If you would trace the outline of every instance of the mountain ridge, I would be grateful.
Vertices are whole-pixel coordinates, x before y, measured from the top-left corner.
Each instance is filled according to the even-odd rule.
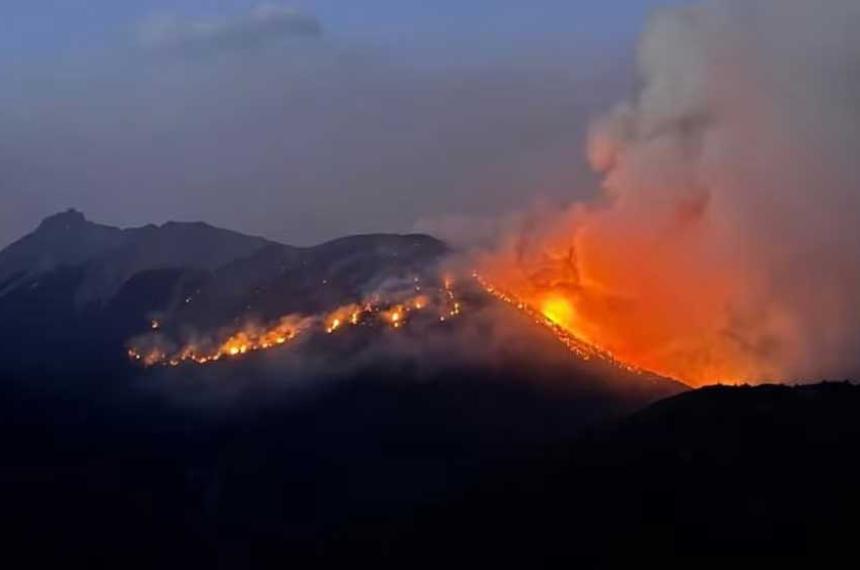
[[[470,485],[493,479],[502,467],[520,464],[536,449],[563,444],[595,423],[622,416],[687,388],[659,377],[636,374],[599,359],[586,360],[569,351],[548,329],[491,296],[466,277],[450,291],[443,276],[450,248],[432,236],[376,234],[348,237],[302,249],[240,236],[240,255],[194,256],[196,247],[217,248],[217,240],[234,238],[204,224],[168,224],[127,231],[88,223],[81,214],[72,211],[43,223],[39,237],[28,241],[37,262],[39,239],[66,256],[58,255],[0,296],[0,431],[12,469],[0,470],[4,521],[21,521],[22,542],[36,538],[59,552],[89,550],[94,540],[110,545],[106,558],[126,556],[139,536],[178,546],[149,552],[155,558],[185,554],[198,561],[236,547],[240,563],[251,548],[313,555],[314,545],[333,545],[336,556],[340,538],[369,532],[385,540],[398,538],[426,508],[456,500]],[[297,313],[317,318],[333,307],[360,302],[370,293],[415,295],[419,286],[423,293],[455,294],[463,309],[445,320],[426,310],[396,328],[380,313],[331,335],[319,326],[287,344],[210,364],[144,367],[128,358],[129,341],[149,334],[175,342],[242,329],[250,318],[264,323]],[[116,292],[101,293],[105,302],[80,302],[79,289],[118,282]],[[219,237],[189,244],[180,237],[187,232]],[[395,530],[395,535],[377,534],[377,520]],[[172,257],[162,254],[173,244],[185,249]],[[85,247],[78,250],[72,236],[84,236]],[[163,264],[192,257],[195,264]],[[111,249],[110,238],[122,242],[119,250]]]
[[[287,255],[292,252],[330,251],[367,244],[381,249],[399,239],[424,241],[429,244],[447,247],[431,236],[420,234],[364,234],[333,239],[314,246],[298,247],[217,227],[204,222],[183,222],[169,221],[160,225],[152,224],[136,227],[124,228],[92,222],[77,209],[69,209],[47,217],[32,231],[0,251],[0,296],[28,281],[64,267],[87,265],[87,275],[76,297],[79,304],[107,301],[132,275],[149,270],[179,268],[214,271],[267,249]]]

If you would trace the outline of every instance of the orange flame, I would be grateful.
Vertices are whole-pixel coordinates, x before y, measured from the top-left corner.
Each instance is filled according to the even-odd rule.
[[[436,297],[424,293],[394,304],[383,304],[377,299],[359,304],[351,304],[340,307],[322,316],[307,317],[298,315],[285,316],[275,323],[266,327],[248,326],[230,334],[226,339],[215,344],[197,342],[187,344],[177,351],[169,351],[163,348],[145,348],[146,345],[159,344],[161,327],[151,327],[154,332],[133,342],[128,351],[129,358],[147,367],[158,365],[177,366],[184,363],[209,364],[228,358],[237,358],[249,353],[276,348],[288,344],[305,331],[317,329],[331,335],[350,327],[356,327],[371,319],[379,320],[394,329],[405,327],[410,313],[433,308],[441,315],[456,316],[462,310],[449,283],[444,288]]]
[[[529,303],[513,294],[499,288],[492,284],[485,278],[476,272],[473,276],[485,291],[492,296],[515,308],[530,318],[537,324],[550,330],[558,341],[579,357],[585,360],[597,358],[610,362],[617,366],[629,371],[640,373],[644,371],[634,365],[621,360],[610,352],[586,341],[583,336],[571,330],[560,320],[573,314],[572,306],[563,298],[551,297],[546,301],[540,310],[536,309]]]
[[[759,337],[739,338],[733,331],[744,328],[726,320],[732,314],[731,303],[744,283],[741,275],[727,272],[725,263],[708,263],[708,257],[689,259],[687,253],[688,244],[676,245],[664,235],[658,243],[619,243],[601,224],[599,216],[591,215],[585,225],[563,220],[558,225],[557,234],[535,238],[537,252],[507,251],[502,248],[481,260],[481,274],[502,287],[516,306],[538,312],[557,327],[631,367],[649,371],[694,385],[701,385],[720,382],[735,384],[768,377],[773,372],[758,346],[765,346],[767,331],[756,333]],[[680,240],[692,240],[696,236],[676,236]],[[563,248],[554,244],[570,244]]]

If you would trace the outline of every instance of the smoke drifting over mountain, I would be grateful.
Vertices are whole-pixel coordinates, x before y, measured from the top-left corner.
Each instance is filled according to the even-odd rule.
[[[657,13],[641,41],[639,59],[642,87],[635,99],[619,105],[593,125],[588,147],[589,161],[603,177],[603,198],[597,203],[575,205],[561,215],[541,216],[485,261],[495,276],[539,303],[548,295],[563,295],[575,309],[566,323],[580,334],[635,364],[693,382],[817,379],[858,373],[860,341],[860,163],[856,160],[860,142],[860,42],[856,34],[860,5],[848,0],[814,3],[803,0],[717,0]]]
[[[852,1],[706,0],[699,4],[661,11],[652,20],[639,48],[640,91],[595,122],[588,137],[586,118],[616,99],[625,84],[606,60],[572,70],[548,60],[497,61],[471,67],[420,65],[397,53],[346,41],[313,17],[271,6],[213,22],[187,17],[150,22],[142,39],[156,50],[135,48],[98,59],[69,58],[44,67],[13,68],[0,88],[0,243],[10,242],[46,214],[72,205],[124,226],[168,219],[200,219],[255,234],[303,244],[350,233],[420,229],[456,236],[458,242],[492,242],[500,229],[509,239],[484,262],[481,274],[536,305],[553,304],[572,331],[634,364],[693,382],[834,377],[856,373],[860,310],[854,298],[860,284],[860,166],[855,156],[860,144],[860,42],[856,38],[860,8]],[[577,202],[561,212],[551,202],[532,215],[498,216],[538,196]],[[586,204],[593,194],[602,178],[602,196]]]

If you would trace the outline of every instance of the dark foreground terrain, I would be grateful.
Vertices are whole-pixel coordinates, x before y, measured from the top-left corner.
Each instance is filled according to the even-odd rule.
[[[735,556],[797,557],[848,552],[855,541],[860,496],[855,455],[860,438],[860,388],[841,383],[802,387],[708,388],[667,399],[633,415],[547,445],[510,438],[510,449],[492,449],[505,439],[487,428],[485,416],[466,429],[466,414],[487,414],[486,410],[456,410],[456,403],[474,405],[490,393],[477,387],[447,394],[438,386],[418,390],[366,385],[322,399],[296,413],[266,412],[209,422],[200,418],[124,410],[97,419],[66,418],[65,433],[57,433],[50,417],[3,419],[3,470],[0,474],[4,553],[22,554],[33,562],[84,560],[97,566],[162,566],[268,567],[311,563],[433,566],[467,562],[482,564],[576,562],[587,566],[630,559]],[[484,404],[534,423],[535,403],[524,393],[509,393]]]
[[[485,482],[457,506],[438,510],[421,522],[399,553],[405,556],[425,545],[431,554],[458,552],[475,560],[504,562],[575,561],[588,563],[673,558],[716,559],[727,556],[760,559],[821,559],[852,552],[856,538],[859,501],[857,449],[860,439],[860,388],[847,384],[823,384],[807,386],[715,387],[689,392],[660,402],[628,418],[605,425],[568,444],[541,452],[503,476]]]

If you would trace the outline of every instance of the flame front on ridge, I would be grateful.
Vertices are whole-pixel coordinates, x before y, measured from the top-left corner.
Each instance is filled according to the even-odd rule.
[[[151,326],[152,332],[132,340],[129,345],[128,357],[146,367],[161,365],[176,366],[185,363],[193,363],[203,365],[238,357],[251,353],[280,347],[290,343],[306,332],[320,331],[331,335],[367,323],[381,323],[393,329],[402,329],[412,314],[420,312],[435,313],[441,322],[461,314],[461,304],[454,292],[452,280],[446,279],[442,288],[435,296],[423,291],[416,278],[414,289],[415,295],[401,300],[384,302],[376,296],[372,299],[361,303],[348,304],[322,315],[288,315],[267,326],[249,325],[231,333],[221,340],[212,340],[189,342],[176,349],[164,348],[171,344],[165,335],[161,332],[162,326]]]

